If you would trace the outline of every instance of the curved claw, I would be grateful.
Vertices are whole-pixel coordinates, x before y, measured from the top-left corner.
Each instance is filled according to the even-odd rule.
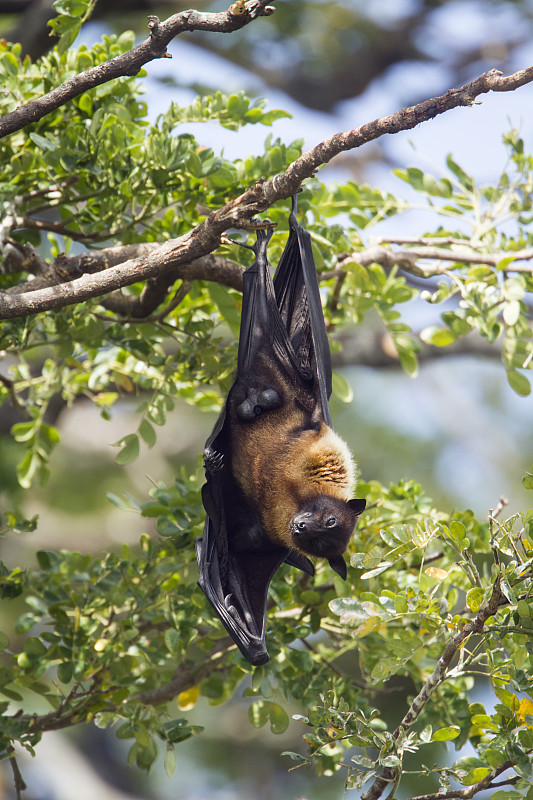
[[[213,473],[220,471],[224,465],[224,455],[210,447],[204,449],[203,456],[203,460],[204,470]]]

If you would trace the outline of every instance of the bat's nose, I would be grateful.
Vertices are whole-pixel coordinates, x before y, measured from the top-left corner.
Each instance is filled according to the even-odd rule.
[[[291,528],[296,535],[307,534],[316,532],[316,524],[312,513],[308,512],[303,512],[298,514],[292,519]]]

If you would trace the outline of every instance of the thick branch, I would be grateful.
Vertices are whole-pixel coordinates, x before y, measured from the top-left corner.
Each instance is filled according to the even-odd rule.
[[[341,152],[358,147],[387,133],[394,133],[412,128],[418,124],[456,107],[472,105],[478,95],[491,91],[511,91],[533,80],[533,66],[504,78],[498,70],[492,70],[459,89],[454,89],[439,97],[427,100],[415,106],[404,109],[348,132],[336,134],[310,150],[290,165],[286,171],[265,182],[256,184],[220,209],[211,213],[202,223],[184,236],[166,243],[143,259],[132,259],[97,276],[85,275],[64,285],[27,293],[21,298],[14,298],[4,293],[0,295],[0,318],[15,317],[61,307],[104,294],[133,283],[157,276],[207,255],[219,245],[221,236],[229,227],[249,227],[252,216],[264,211],[278,200],[286,199],[298,192],[303,181],[313,175],[319,166],[328,162]],[[262,1],[259,5],[262,11],[265,5]]]
[[[471,635],[481,633],[487,620],[496,614],[499,607],[501,595],[499,577],[495,582],[491,596],[487,604],[480,609],[475,618],[468,623],[449,639],[435,668],[416,697],[402,720],[392,735],[396,741],[401,734],[408,731],[416,721],[437,687],[444,681],[451,662],[460,647]],[[396,773],[393,768],[385,768],[382,775],[376,779],[369,789],[361,796],[361,800],[378,800],[388,785],[394,780]]]
[[[211,280],[242,291],[242,267],[225,257],[208,254],[190,263],[156,274],[154,278],[149,278],[140,296],[136,297],[117,292],[107,296],[103,304],[107,308],[123,316],[137,317],[141,318],[151,314],[164,299],[170,286],[177,280]],[[36,278],[5,290],[5,295],[11,297],[31,293],[33,299],[38,298],[37,291],[59,285],[66,285],[85,274],[93,275],[133,259],[139,259],[161,248],[161,243],[148,242],[107,248],[97,251],[88,251],[79,255],[68,257],[61,253],[50,266],[43,259]],[[12,259],[12,267],[17,267],[19,271],[37,272],[32,261],[28,258],[24,262],[21,254],[17,260]]]
[[[106,62],[91,68],[75,76],[43,96],[17,108],[0,119],[0,138],[19,130],[31,123],[37,121],[74,98],[89,90],[119,77],[136,75],[144,65],[152,60],[171,56],[167,51],[167,47],[171,40],[185,31],[201,30],[205,31],[230,33],[241,28],[258,17],[269,15],[274,10],[267,6],[268,0],[249,0],[246,6],[246,12],[242,14],[233,14],[230,10],[218,13],[209,13],[187,10],[174,15],[161,24],[156,16],[149,17],[150,37],[129,51]]]
[[[86,274],[69,282],[22,293],[15,294],[10,291],[0,292],[0,318],[10,318],[32,314],[86,300],[147,279],[155,280],[171,272],[174,280],[212,280],[237,289],[242,289],[242,271],[240,267],[227,259],[212,255],[209,251],[215,248],[214,244],[205,245],[203,237],[194,242],[193,232],[179,240],[173,240],[159,247],[144,257],[131,259],[96,274]],[[33,281],[24,286],[30,290]]]

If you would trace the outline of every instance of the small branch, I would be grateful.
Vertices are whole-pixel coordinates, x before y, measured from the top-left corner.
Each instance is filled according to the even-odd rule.
[[[23,416],[28,418],[31,417],[27,409],[19,399],[16,392],[14,381],[6,376],[0,374],[0,383],[3,384],[7,391],[12,404]]]
[[[402,720],[391,736],[397,741],[401,734],[408,731],[416,721],[437,687],[444,681],[451,662],[460,646],[473,634],[478,634],[482,632],[486,621],[498,611],[501,596],[499,576],[494,583],[491,596],[487,604],[480,609],[475,618],[468,623],[449,639],[441,656],[435,668],[416,697]],[[361,800],[378,800],[386,788],[395,778],[397,770],[390,768],[385,768],[381,776],[376,779],[369,789],[361,796]]]
[[[533,248],[517,251],[512,251],[493,254],[475,252],[474,250],[463,243],[461,249],[447,249],[443,247],[426,246],[392,250],[379,245],[371,246],[361,251],[353,253],[344,263],[354,261],[364,266],[374,263],[378,263],[389,269],[395,266],[399,266],[406,271],[411,272],[418,276],[426,278],[445,273],[443,268],[427,266],[422,267],[416,263],[418,259],[424,260],[487,265],[494,268],[504,259],[510,258],[514,259],[506,267],[506,271],[533,273],[533,265],[515,263],[533,260]]]
[[[497,506],[493,509],[489,509],[489,519],[495,520],[502,512],[509,502],[507,498],[502,495],[499,499]]]
[[[501,773],[513,766],[513,762],[507,761],[494,770],[477,783],[462,789],[452,789],[421,795],[411,797],[410,800],[469,800],[478,793],[485,790],[507,785],[514,785],[518,780],[518,776],[513,776],[506,780],[494,781]]]
[[[17,218],[20,227],[32,230],[36,230],[42,232],[52,232],[64,237],[68,237],[75,241],[81,240],[86,241],[92,241],[96,242],[100,238],[98,234],[85,234],[79,231],[70,228],[62,222],[49,220],[41,220],[36,218],[25,216]]]
[[[196,30],[231,33],[243,27],[258,17],[270,15],[275,10],[268,6],[268,0],[250,0],[246,6],[245,13],[236,15],[226,11],[218,13],[206,13],[193,10],[187,10],[172,16],[164,22],[160,22],[156,16],[149,17],[150,37],[129,51],[83,72],[68,80],[45,95],[17,108],[0,119],[0,138],[19,130],[29,124],[37,121],[74,98],[87,91],[119,77],[134,77],[146,63],[159,58],[171,57],[166,48],[175,37],[183,32]]]
[[[22,794],[26,789],[27,787],[23,779],[15,756],[9,757],[9,762],[13,773],[15,792],[16,796],[16,800],[21,800]]]
[[[155,706],[170,701],[182,692],[194,687],[198,682],[217,670],[222,666],[218,657],[227,650],[228,646],[235,647],[228,637],[219,640],[207,658],[199,665],[197,664],[186,669],[180,667],[168,683],[154,689],[139,693],[129,698],[129,702],[139,702],[143,704]]]
[[[299,641],[311,652],[332,672],[344,680],[347,680],[347,676],[330,661],[324,657],[304,638],[300,638]],[[357,687],[366,690],[377,691],[365,683],[358,681],[354,678],[350,678],[350,683]]]
[[[155,315],[151,318],[151,321],[156,322],[162,321],[168,314],[180,305],[191,289],[192,283],[189,281],[182,281],[181,285],[174,295],[170,302],[159,314]]]
[[[337,309],[343,285],[347,277],[347,273],[343,270],[339,270],[335,277],[335,284],[331,293],[328,300],[328,307],[331,312],[333,312]]]

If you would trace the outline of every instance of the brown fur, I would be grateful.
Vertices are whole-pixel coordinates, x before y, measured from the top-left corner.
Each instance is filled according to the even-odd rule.
[[[300,408],[296,399],[291,399],[276,410],[263,414],[251,423],[241,423],[234,426],[232,442],[232,463],[233,473],[242,490],[260,512],[262,523],[268,535],[278,545],[298,549],[290,532],[290,523],[304,503],[321,494],[347,501],[352,497],[355,470],[348,447],[332,429],[322,422],[318,430],[309,428],[309,416]],[[284,398],[292,396],[288,391]]]

